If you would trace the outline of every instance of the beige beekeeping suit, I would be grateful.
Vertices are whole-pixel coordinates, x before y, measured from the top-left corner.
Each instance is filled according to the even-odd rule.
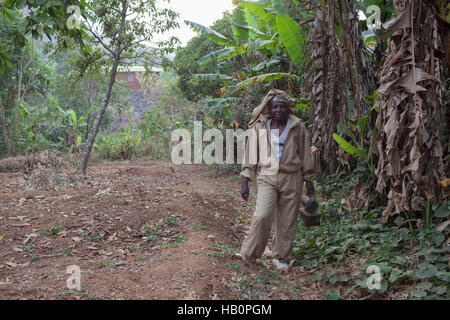
[[[275,227],[272,245],[272,257],[279,259],[285,259],[289,256],[292,246],[296,231],[298,210],[300,203],[303,181],[311,176],[314,167],[311,157],[310,140],[308,132],[300,120],[294,116],[295,110],[295,105],[285,92],[278,90],[270,90],[260,106],[254,110],[249,126],[251,130],[248,138],[242,167],[241,176],[246,177],[251,181],[256,182],[258,189],[257,194],[256,207],[249,232],[241,247],[241,253],[247,257],[257,258],[261,256],[267,244],[272,224],[275,219]],[[289,119],[289,127],[281,159],[276,158],[272,142],[272,136],[269,123],[270,115],[269,103],[274,95],[281,95],[287,99],[290,112]],[[267,161],[266,152],[270,161]]]

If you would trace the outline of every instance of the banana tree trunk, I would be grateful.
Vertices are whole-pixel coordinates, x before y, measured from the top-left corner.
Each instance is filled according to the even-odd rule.
[[[309,75],[313,81],[310,81],[311,86],[314,117],[312,140],[314,144],[320,151],[321,159],[324,164],[323,168],[327,171],[334,172],[339,167],[336,158],[337,146],[333,139],[333,135],[337,129],[337,124],[341,122],[345,122],[347,111],[345,105],[346,92],[345,67],[343,63],[341,48],[338,46],[335,34],[335,0],[326,0],[323,2],[319,0],[315,0],[314,3],[316,13],[309,37],[308,45],[311,51],[311,59],[308,66],[313,72]]]
[[[371,67],[364,47],[364,43],[362,38],[356,11],[352,0],[338,1],[340,14],[340,20],[342,28],[342,32],[345,49],[345,53],[347,60],[352,93],[354,98],[354,109],[356,120],[359,120],[362,116],[366,115],[369,110],[371,105],[364,101],[364,97],[371,95],[376,89],[374,76],[374,72]]]
[[[444,201],[446,194],[441,182],[449,172],[444,163],[441,137],[440,130],[448,131],[448,122],[440,125],[443,113],[442,104],[445,99],[446,90],[443,83],[445,78],[443,58],[436,54],[443,46],[437,27],[436,15],[437,9],[435,3],[416,0],[409,0],[403,7],[396,6],[397,15],[387,23],[390,27],[381,35],[382,39],[389,38],[386,54],[377,73],[380,83],[377,105],[379,109],[376,126],[380,133],[375,143],[375,149],[379,160],[375,172],[378,178],[376,190],[386,195],[389,201],[386,209],[383,213],[383,222],[390,222],[391,218],[403,211],[423,211],[428,202]]]

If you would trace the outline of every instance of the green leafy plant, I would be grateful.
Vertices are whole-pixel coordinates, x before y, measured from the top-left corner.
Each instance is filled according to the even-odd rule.
[[[128,128],[120,128],[120,130],[104,137],[100,139],[98,144],[98,148],[100,152],[104,158],[113,160],[124,159],[130,159],[136,152],[142,141],[142,130],[135,130]]]
[[[226,47],[209,53],[197,61],[201,65],[216,60],[218,61],[233,58],[238,55],[245,55],[254,51],[258,51],[262,53],[270,52],[273,57],[270,63],[259,64],[252,71],[261,71],[266,66],[277,64],[281,63],[281,56],[286,52],[294,64],[299,65],[304,64],[306,55],[303,53],[304,43],[307,38],[296,21],[284,13],[279,3],[275,0],[272,8],[267,8],[266,4],[260,4],[248,1],[240,1],[239,6],[233,14],[232,24],[234,39],[232,40],[217,32],[206,27],[190,21],[184,21],[196,31],[207,33],[209,40]],[[228,83],[232,80],[234,88],[243,88],[250,85],[278,80],[282,78],[294,78],[298,80],[293,74],[278,72],[257,75],[246,79],[236,79],[228,75],[220,74],[194,74],[192,79],[199,80],[220,80]],[[268,26],[264,31],[260,29],[263,23]]]
[[[63,128],[67,130],[68,134],[67,139],[60,138],[62,143],[66,142],[70,152],[74,152],[75,150],[79,150],[82,140],[81,132],[81,128],[86,127],[87,125],[87,118],[92,111],[92,107],[88,108],[83,114],[83,115],[78,118],[75,111],[73,109],[63,110],[60,106],[56,105],[57,109],[61,115],[61,119],[59,121],[59,128]]]
[[[382,224],[381,214],[385,207],[379,207],[367,210],[362,204],[351,209],[343,207],[338,199],[346,197],[346,190],[351,189],[351,185],[355,182],[353,177],[344,177],[317,179],[320,195],[324,187],[329,188],[327,196],[332,197],[327,201],[319,199],[322,214],[321,225],[313,229],[304,228],[301,221],[294,245],[294,252],[299,255],[299,263],[315,274],[315,280],[331,284],[344,283],[350,286],[347,292],[339,293],[345,298],[350,297],[354,289],[359,288],[372,295],[385,295],[393,288],[402,287],[410,291],[410,298],[417,299],[440,299],[448,297],[448,292],[444,287],[450,276],[448,269],[448,256],[450,248],[442,245],[449,236],[448,230],[438,230],[432,226],[415,227],[411,219],[407,216],[398,216],[393,225],[387,226]],[[380,268],[381,276],[380,289],[370,289],[367,283],[371,274],[367,272],[368,267],[374,265]],[[360,260],[364,262],[357,264],[357,269],[347,267]]]
[[[62,229],[62,227],[60,224],[59,226],[55,226],[50,229],[49,231],[51,234],[56,236],[57,235],[60,233],[61,233]]]
[[[176,224],[177,220],[177,218],[172,216],[171,216],[169,217],[168,217],[164,223],[168,226],[172,226]]]

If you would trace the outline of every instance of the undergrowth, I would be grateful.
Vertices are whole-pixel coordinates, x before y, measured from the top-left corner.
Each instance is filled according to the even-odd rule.
[[[321,226],[307,228],[300,220],[294,246],[294,250],[300,264],[315,275],[316,280],[333,285],[341,289],[340,295],[346,299],[355,298],[355,290],[366,298],[421,299],[446,299],[450,296],[448,285],[450,280],[449,257],[450,248],[448,227],[442,231],[435,229],[445,218],[437,219],[438,223],[428,225],[424,224],[417,226],[407,213],[399,214],[392,225],[382,225],[381,218],[384,206],[366,210],[363,205],[350,208],[341,205],[341,200],[349,195],[354,189],[354,179],[350,176],[345,178],[317,177],[316,182],[321,214]],[[380,277],[377,279],[377,271]]]

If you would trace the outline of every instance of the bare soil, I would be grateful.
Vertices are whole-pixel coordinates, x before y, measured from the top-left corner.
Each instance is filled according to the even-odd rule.
[[[269,259],[264,259],[249,267],[232,255],[238,251],[249,225],[255,202],[254,187],[248,203],[239,197],[240,179],[229,173],[218,174],[204,166],[191,165],[175,166],[168,162],[147,160],[130,162],[96,163],[90,165],[86,177],[71,170],[41,166],[26,174],[19,172],[0,173],[0,299],[199,299],[324,299],[331,288],[323,288],[297,263],[286,272],[276,270]],[[66,283],[69,277],[67,267],[77,265],[81,270],[81,290],[69,290]]]

